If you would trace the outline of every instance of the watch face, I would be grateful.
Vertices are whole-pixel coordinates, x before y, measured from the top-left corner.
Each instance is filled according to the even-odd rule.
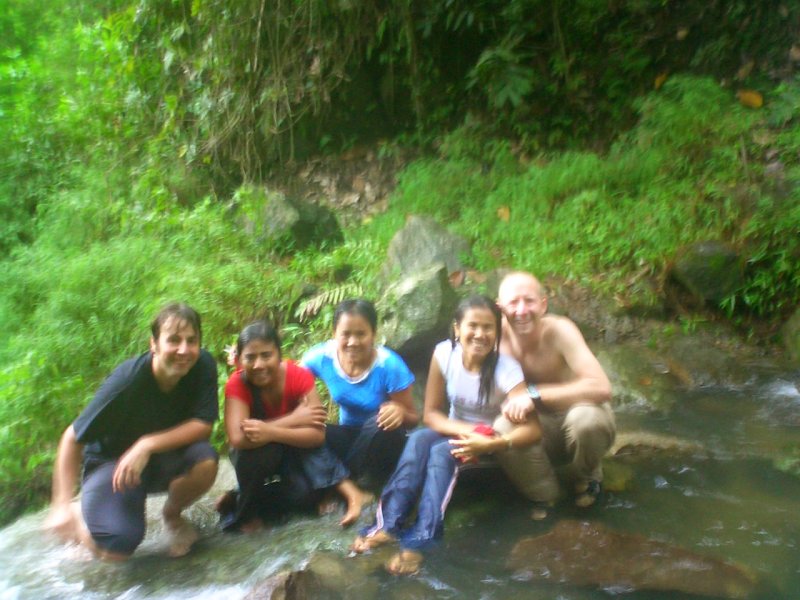
[[[541,398],[541,395],[535,385],[531,384],[526,387],[528,388],[527,389],[528,393],[532,399],[536,400]]]

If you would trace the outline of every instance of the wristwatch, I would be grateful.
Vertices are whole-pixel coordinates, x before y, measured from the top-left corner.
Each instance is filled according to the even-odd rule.
[[[543,411],[544,407],[542,400],[541,394],[538,389],[534,384],[528,384],[527,389],[529,395],[533,403],[535,409],[539,412]]]

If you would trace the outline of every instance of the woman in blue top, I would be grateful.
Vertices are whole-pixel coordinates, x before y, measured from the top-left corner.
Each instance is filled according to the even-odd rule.
[[[365,478],[370,482],[382,482],[393,469],[405,443],[406,431],[417,424],[419,417],[413,401],[411,388],[415,377],[400,357],[390,349],[375,345],[377,314],[373,303],[362,299],[350,299],[342,302],[336,307],[333,318],[334,338],[316,346],[305,354],[301,363],[326,384],[332,399],[339,407],[339,423],[326,427],[326,445],[348,467],[353,478]]]
[[[374,525],[363,530],[351,548],[360,553],[385,543],[397,541],[401,548],[385,566],[392,574],[411,574],[418,570],[422,561],[421,552],[442,536],[444,515],[458,476],[458,465],[492,453],[512,482],[533,501],[536,497],[535,482],[530,481],[528,465],[541,451],[541,432],[535,412],[525,423],[514,425],[500,414],[504,400],[528,393],[520,364],[510,357],[497,354],[501,331],[501,313],[493,301],[485,296],[473,296],[462,301],[457,308],[454,325],[454,338],[437,344],[431,361],[425,394],[424,421],[427,426],[411,434],[396,468],[382,494]]]

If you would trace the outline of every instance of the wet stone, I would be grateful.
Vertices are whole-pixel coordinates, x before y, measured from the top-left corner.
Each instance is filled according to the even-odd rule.
[[[640,590],[675,592],[717,598],[748,598],[757,584],[755,575],[743,566],[696,553],[690,550],[635,534],[615,531],[597,523],[564,520],[557,523],[550,532],[540,536],[522,539],[514,546],[507,562],[508,568],[531,581],[594,587],[604,589],[630,592]]]

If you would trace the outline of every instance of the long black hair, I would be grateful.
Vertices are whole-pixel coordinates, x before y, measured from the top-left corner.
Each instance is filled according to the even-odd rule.
[[[455,312],[454,324],[460,325],[468,310],[478,308],[488,309],[493,314],[495,321],[495,330],[496,336],[495,345],[481,365],[480,371],[479,399],[482,404],[487,402],[494,386],[494,378],[499,355],[499,348],[502,332],[502,313],[494,301],[487,296],[481,295],[472,295],[462,300],[458,305]],[[453,346],[457,343],[454,329],[451,335],[451,342]]]

